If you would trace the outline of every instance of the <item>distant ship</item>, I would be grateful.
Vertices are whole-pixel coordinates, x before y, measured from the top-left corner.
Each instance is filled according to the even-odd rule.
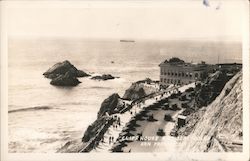
[[[133,40],[120,40],[120,42],[136,42]]]

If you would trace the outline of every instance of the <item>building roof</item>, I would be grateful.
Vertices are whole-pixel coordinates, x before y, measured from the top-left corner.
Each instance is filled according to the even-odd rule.
[[[209,65],[202,61],[201,63],[192,63],[186,62],[178,58],[171,58],[170,60],[166,60],[159,64],[160,67],[173,67],[188,68],[192,68],[192,70],[197,71],[202,71],[208,67]]]
[[[175,63],[163,62],[159,64],[160,68],[162,66],[172,66],[181,67],[185,67],[198,68],[207,67],[207,64],[192,63],[185,63],[187,62],[183,63]]]

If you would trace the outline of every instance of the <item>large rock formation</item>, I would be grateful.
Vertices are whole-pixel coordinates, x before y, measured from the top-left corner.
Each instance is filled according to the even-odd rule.
[[[80,83],[82,83],[74,76],[73,76],[71,72],[67,72],[63,75],[60,75],[52,79],[50,83],[51,85],[62,86],[75,86],[79,84]]]
[[[84,135],[82,139],[82,142],[88,146],[86,146],[84,147],[82,152],[87,152],[91,151],[96,143],[100,141],[103,137],[108,128],[111,126],[114,121],[114,119],[113,118],[108,116],[109,115],[117,113],[125,107],[125,104],[117,93],[115,93],[111,95],[106,99],[102,102],[100,109],[98,113],[97,119],[90,125],[84,133]]]
[[[149,79],[149,78],[144,80],[143,80],[133,83],[132,84],[125,92],[122,98],[128,100],[135,100],[141,98],[145,96],[153,93],[157,91],[157,89],[155,88],[150,88],[150,87],[145,85],[145,84],[149,85],[154,82],[155,84],[155,82]]]
[[[86,130],[82,139],[83,142],[88,142],[92,137],[96,135],[97,131],[101,129],[104,124],[105,126],[105,124],[108,120],[108,118],[106,117],[99,117],[98,119],[94,121],[91,125],[88,126],[87,130]]]
[[[83,71],[79,70],[67,60],[62,62],[57,63],[45,72],[42,74],[47,78],[53,79],[52,80],[50,83],[50,84],[58,86],[75,86],[81,82],[76,78],[79,77],[85,77],[90,75],[88,74]]]
[[[115,93],[111,95],[106,99],[102,102],[100,109],[98,113],[98,117],[100,117],[104,115],[105,115],[106,111],[109,115],[112,114],[116,113],[123,109],[124,106],[125,108],[125,104],[117,93]]]
[[[123,96],[123,99],[131,100],[135,100],[143,97],[146,96],[146,93],[142,85],[135,83],[133,83],[130,87],[130,88],[126,90]]]
[[[239,72],[227,83],[217,98],[209,105],[199,110],[194,114],[190,116],[191,120],[199,120],[195,124],[190,134],[181,141],[179,146],[181,151],[204,152],[219,152],[223,151],[230,152],[238,152],[242,151],[243,130],[242,124],[243,120],[242,115],[243,109],[242,102],[242,72]],[[190,122],[186,125],[189,126]]]
[[[67,60],[65,60],[65,61],[57,63],[50,68],[45,72],[42,74],[47,78],[48,78],[52,79],[58,77],[59,75],[63,75],[67,73],[68,71],[72,76],[77,77],[82,77],[91,76],[83,71],[79,70]]]

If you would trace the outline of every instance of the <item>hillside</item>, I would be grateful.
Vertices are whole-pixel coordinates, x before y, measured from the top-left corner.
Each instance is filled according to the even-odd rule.
[[[199,109],[196,113],[192,114],[193,119],[200,119],[195,124],[194,128],[188,136],[180,136],[181,141],[180,141],[178,146],[180,151],[205,152],[222,152],[220,151],[229,152],[238,152],[242,151],[243,134],[242,129],[242,112],[243,108],[242,103],[242,72],[239,72],[227,83],[218,97],[210,104],[206,107]],[[188,125],[182,129],[183,134],[187,130]]]

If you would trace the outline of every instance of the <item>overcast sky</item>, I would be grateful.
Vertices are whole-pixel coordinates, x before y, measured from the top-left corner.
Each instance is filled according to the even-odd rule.
[[[246,11],[244,5],[247,3],[240,3],[240,0],[234,1],[217,0],[210,2],[210,7],[204,6],[201,0],[196,1],[184,1],[157,3],[142,2],[138,3],[115,2],[102,4],[94,2],[90,3],[78,2],[70,3],[66,2],[56,3],[30,3],[9,3],[6,10],[8,34],[11,36],[35,36],[52,37],[56,36],[67,37],[96,38],[108,39],[110,38],[121,39],[125,38],[138,39],[158,39],[162,40],[181,39],[205,39],[218,40],[222,39],[239,41],[242,35],[243,15]],[[217,11],[216,7],[220,8]]]

